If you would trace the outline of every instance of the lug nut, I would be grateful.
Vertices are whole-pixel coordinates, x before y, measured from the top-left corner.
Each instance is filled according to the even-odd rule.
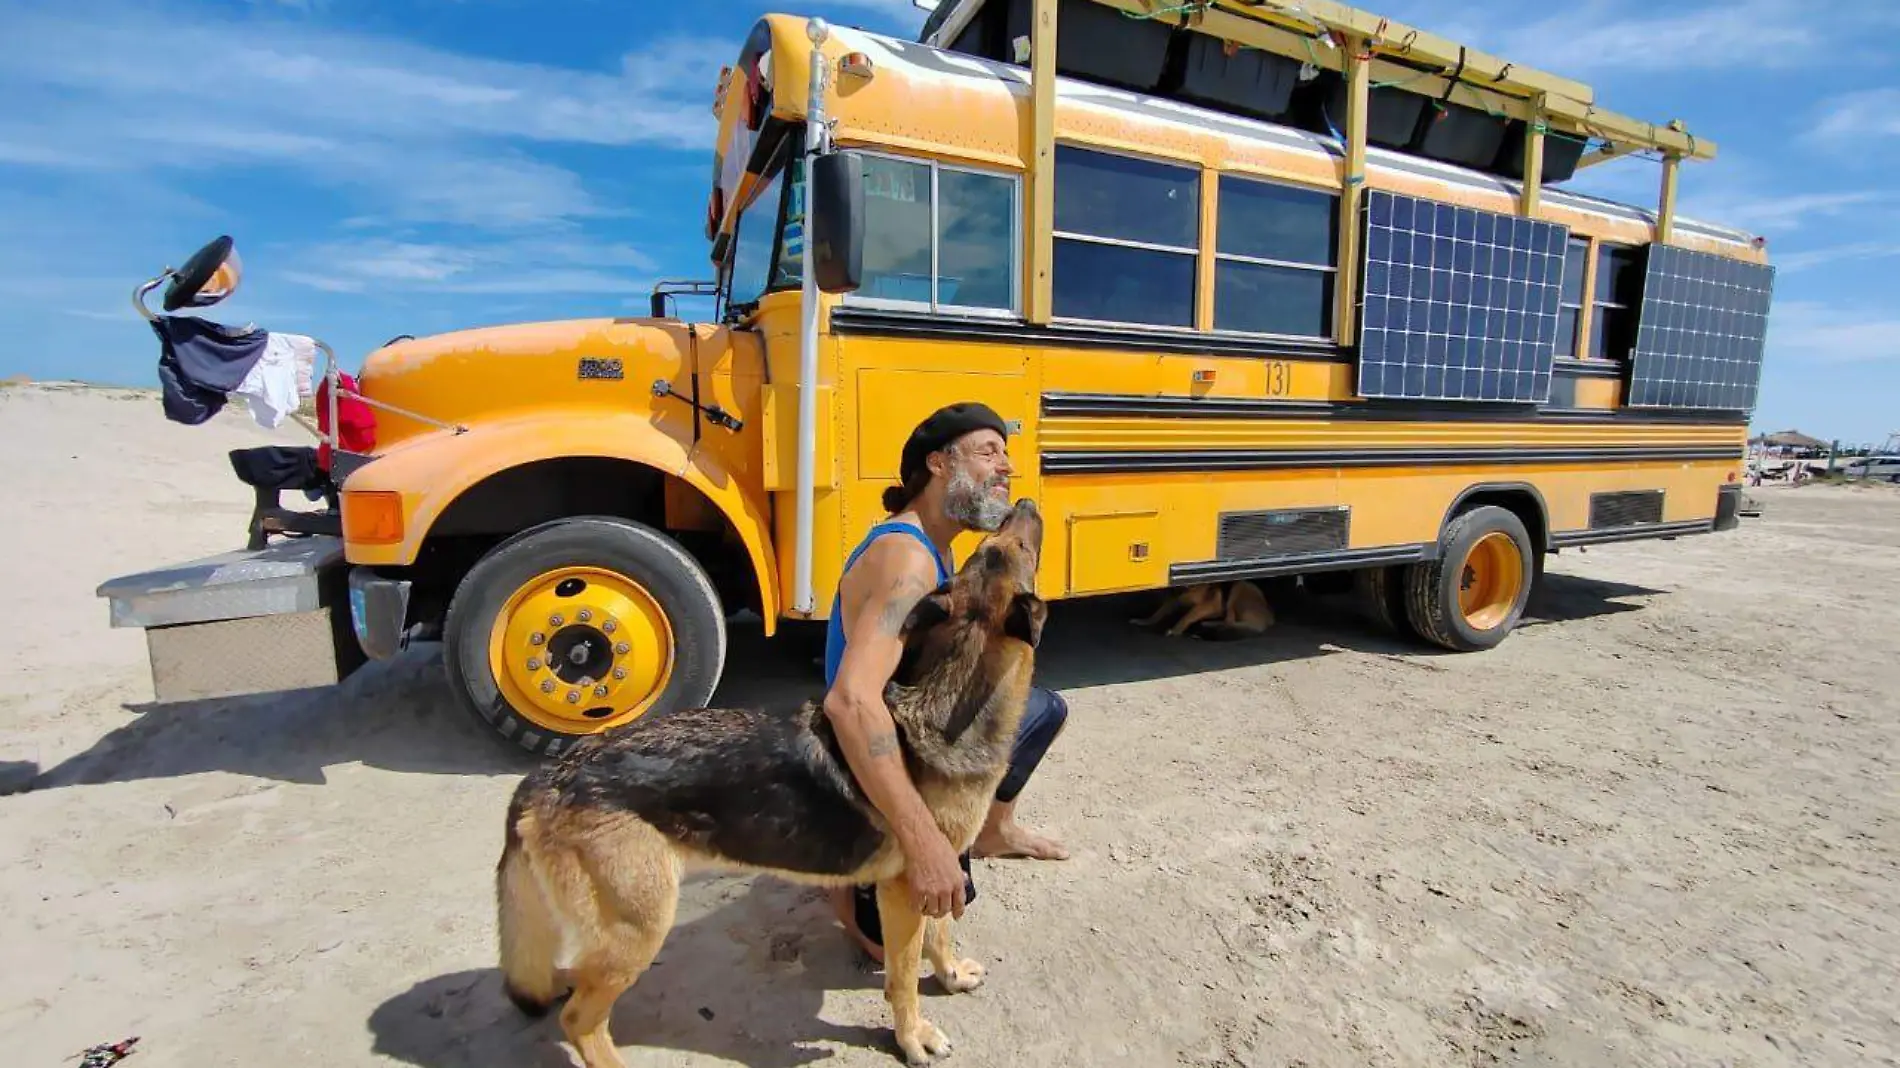
[[[541,670],[542,665],[541,660],[537,657],[528,659],[527,666],[530,672]]]
[[[582,623],[589,622],[592,618],[592,612],[588,609],[581,609],[577,615],[577,620]]]
[[[544,680],[541,684],[541,690],[545,693],[552,693],[555,688],[555,683],[551,680]]]
[[[564,623],[564,617],[558,614],[551,617],[549,624],[551,628],[560,628]]]
[[[532,646],[540,646],[544,644],[546,640],[545,635],[540,632],[535,632],[530,635],[529,641]]]
[[[615,667],[612,672],[614,680],[624,680],[627,676],[627,670],[623,667]]]
[[[606,633],[610,634],[615,632],[617,628],[617,622],[611,618],[607,618],[602,625],[602,630]]]
[[[602,684],[595,687],[594,692],[595,696],[599,697],[603,697],[607,695],[609,691],[609,686]]]
[[[623,642],[615,644],[615,652],[619,655],[624,655],[630,652],[630,647],[629,643]]]
[[[567,703],[572,704],[578,704],[580,700],[581,695],[578,690],[568,692],[567,699]]]
[[[595,683],[595,679],[590,676],[584,676],[579,680],[578,685],[583,688],[591,686]]]

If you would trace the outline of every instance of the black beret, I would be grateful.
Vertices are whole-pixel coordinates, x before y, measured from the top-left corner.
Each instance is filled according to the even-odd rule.
[[[930,453],[938,451],[965,434],[982,429],[990,429],[1006,437],[1007,427],[1001,417],[991,408],[979,402],[959,402],[940,408],[925,419],[915,428],[903,448],[900,466],[900,481],[906,484],[924,467],[925,459]]]

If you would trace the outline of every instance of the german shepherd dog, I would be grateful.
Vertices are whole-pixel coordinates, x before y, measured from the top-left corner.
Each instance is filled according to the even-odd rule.
[[[1154,628],[1170,617],[1178,614],[1178,618],[1166,631],[1167,636],[1178,637],[1191,631],[1197,636],[1211,640],[1235,640],[1260,634],[1273,625],[1274,615],[1261,589],[1249,580],[1187,585],[1170,592],[1151,616],[1130,621],[1135,627]]]
[[[913,1065],[949,1051],[949,1038],[919,1014],[919,957],[927,953],[937,978],[952,993],[975,989],[984,978],[982,965],[953,955],[949,917],[929,922],[914,908],[899,844],[855,780],[819,702],[809,700],[794,714],[706,707],[646,718],[587,740],[525,777],[512,798],[496,875],[501,967],[507,994],[525,1013],[543,1015],[566,988],[560,1026],[588,1068],[623,1068],[608,1026],[613,1003],[649,968],[674,922],[681,878],[685,871],[704,868],[771,874],[812,886],[875,884],[886,951],[886,999],[892,1004],[896,1042]],[[1039,511],[1025,498],[948,582],[915,604],[900,633],[905,649],[887,694],[908,771],[949,842],[961,852],[972,845],[1006,767],[1025,703],[1047,607],[1032,591],[1044,527]]]

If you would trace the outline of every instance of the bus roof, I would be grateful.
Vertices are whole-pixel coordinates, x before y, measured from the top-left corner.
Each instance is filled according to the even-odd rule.
[[[834,27],[823,49],[833,73],[827,107],[839,141],[1019,171],[1025,167],[1025,132],[1032,88],[1028,68],[850,27]],[[1058,139],[1336,189],[1345,148],[1340,137],[1069,77],[1058,77],[1055,96]],[[1370,147],[1367,153],[1367,184],[1503,212],[1511,212],[1522,183],[1503,176],[1395,150]],[[774,116],[794,123],[804,116],[810,46],[803,18],[769,14],[751,39],[769,55]],[[1654,238],[1658,211],[1554,187],[1545,187],[1542,211],[1553,220],[1610,240],[1641,242]],[[1756,236],[1743,230],[1676,216],[1675,243],[1745,259],[1765,259]],[[840,74],[839,61],[854,52],[868,59],[868,74]],[[723,213],[729,221],[740,205],[732,202]]]

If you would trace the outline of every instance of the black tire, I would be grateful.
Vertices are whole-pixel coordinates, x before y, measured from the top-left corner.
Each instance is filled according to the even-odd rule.
[[[591,732],[563,733],[531,721],[509,705],[489,667],[488,642],[496,617],[515,591],[538,575],[560,567],[582,565],[613,569],[640,583],[664,611],[674,634],[674,668],[663,692],[644,717],[707,704],[718,684],[728,649],[724,610],[704,569],[672,539],[644,524],[613,517],[581,517],[557,521],[521,532],[488,551],[464,576],[450,603],[444,626],[444,658],[450,685],[459,703],[504,741],[539,756],[552,757]]]
[[[1402,638],[1415,639],[1420,637],[1409,621],[1406,608],[1405,567],[1400,565],[1359,569],[1355,574],[1356,592],[1367,615],[1380,627]]]
[[[1405,616],[1420,638],[1450,650],[1466,652],[1493,648],[1508,636],[1522,615],[1535,581],[1537,552],[1522,521],[1510,510],[1487,504],[1456,515],[1441,534],[1438,558],[1406,566],[1404,578]],[[1482,537],[1500,531],[1515,543],[1521,568],[1520,585],[1514,602],[1500,623],[1483,631],[1470,626],[1458,604],[1467,555]]]

